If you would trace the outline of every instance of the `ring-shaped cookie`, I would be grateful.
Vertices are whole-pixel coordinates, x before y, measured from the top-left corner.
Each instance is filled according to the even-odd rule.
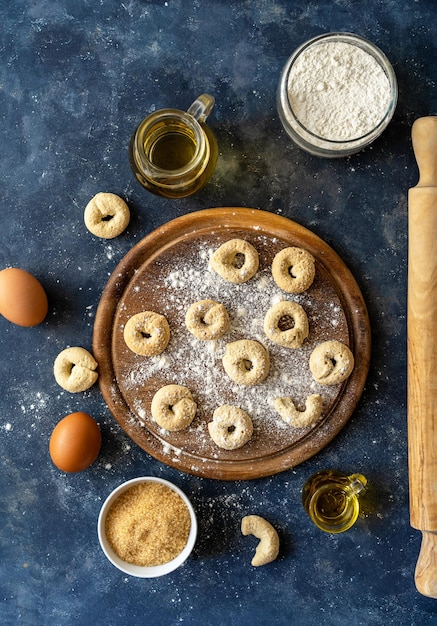
[[[314,424],[319,420],[322,413],[322,397],[318,394],[312,394],[306,399],[305,410],[301,411],[297,409],[291,397],[284,397],[275,399],[274,405],[276,410],[282,418],[284,422],[295,428],[304,428]]]
[[[84,214],[84,221],[87,228],[94,235],[101,238],[110,239],[119,235],[125,230],[129,223],[130,219],[130,212],[128,207],[124,200],[115,194],[103,192],[99,192],[90,200],[85,209]]]
[[[189,426],[195,417],[197,406],[189,389],[183,385],[170,384],[159,389],[155,394],[152,400],[151,407],[151,413],[154,420],[159,426],[168,431],[179,431]]]
[[[258,252],[251,243],[241,239],[232,239],[222,244],[212,255],[210,259],[210,267],[224,279],[229,282],[238,284],[246,282],[256,274],[259,266],[259,261]]]
[[[123,333],[125,342],[129,349],[136,354],[143,356],[154,356],[163,352],[169,343],[170,337],[170,328],[167,319],[161,314],[151,311],[144,311],[134,315],[126,322]]]
[[[287,247],[278,252],[275,256],[272,263],[272,275],[275,282],[279,288],[288,293],[301,293],[310,287],[315,277],[315,259],[309,252],[301,248],[295,247]]]
[[[337,340],[329,340],[318,344],[309,357],[309,366],[314,379],[317,382],[324,385],[335,385],[340,383],[349,377],[354,367],[354,357],[349,347]]]
[[[270,366],[270,361],[268,352],[262,344],[254,340],[244,339],[226,344],[225,353],[222,361],[225,370],[229,377],[239,384],[248,386],[257,384],[263,381],[268,375]]]
[[[186,313],[185,322],[188,329],[195,337],[201,340],[215,340],[222,336],[227,330],[229,326],[229,317],[226,309],[224,305],[213,300],[206,299],[197,302],[191,305]]]
[[[238,407],[230,405],[221,405],[213,412],[213,421],[208,424],[208,430],[211,437],[218,447],[227,450],[234,450],[239,448],[246,444],[252,436],[253,432],[253,424],[251,418],[245,411]]]
[[[91,387],[96,381],[99,374],[95,371],[98,365],[93,356],[85,349],[81,347],[70,347],[65,349],[56,357],[53,370],[56,382],[65,390],[73,393],[85,391]]]
[[[284,347],[294,349],[301,347],[302,343],[309,336],[309,325],[306,313],[302,306],[297,303],[290,301],[280,301],[271,307],[268,311],[264,319],[264,331],[269,339],[273,342]]]

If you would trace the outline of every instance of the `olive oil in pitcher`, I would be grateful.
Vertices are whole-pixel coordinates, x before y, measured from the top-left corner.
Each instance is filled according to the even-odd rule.
[[[174,121],[167,129],[165,125],[160,126],[156,131],[145,138],[144,145],[144,151],[153,165],[164,170],[178,170],[186,166],[194,157],[196,150],[196,143],[195,138],[186,125],[176,121]]]
[[[358,517],[360,509],[359,496],[366,488],[367,480],[362,474],[354,474],[348,475],[336,470],[325,470],[312,475],[305,484],[302,493],[302,500],[304,508],[311,519],[318,528],[329,533],[338,533],[346,531],[354,524]]]
[[[201,94],[186,112],[175,109],[165,109],[159,110],[149,116],[140,123],[131,140],[129,150],[130,163],[136,178],[143,187],[155,194],[170,198],[181,198],[195,193],[208,181],[215,168],[218,156],[218,146],[214,135],[206,123],[206,119],[214,104],[214,98],[207,94]]]

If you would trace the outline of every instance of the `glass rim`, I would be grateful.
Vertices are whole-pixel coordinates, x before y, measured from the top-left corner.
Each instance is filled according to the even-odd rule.
[[[297,129],[291,128],[298,136],[300,141],[307,143],[315,149],[328,152],[345,152],[354,147],[361,148],[374,140],[386,128],[394,113],[398,98],[398,86],[396,77],[393,67],[388,58],[380,48],[364,37],[348,32],[330,32],[316,36],[299,45],[288,59],[282,71],[279,86],[279,101],[284,112],[288,113],[293,121],[287,120],[284,114],[280,115],[284,125],[291,126],[292,123],[296,125]],[[340,41],[359,48],[373,57],[384,72],[388,80],[390,89],[390,99],[386,111],[376,126],[364,134],[350,139],[336,140],[323,137],[309,130],[298,118],[291,105],[288,94],[289,77],[295,63],[301,54],[313,46],[319,45],[325,41]],[[312,143],[311,139],[317,141],[320,145]],[[300,129],[303,134],[298,134]]]

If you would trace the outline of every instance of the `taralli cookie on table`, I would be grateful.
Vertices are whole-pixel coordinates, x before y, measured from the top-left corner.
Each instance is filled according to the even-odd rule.
[[[306,313],[302,306],[297,303],[290,301],[280,301],[271,307],[268,311],[264,319],[264,331],[269,339],[273,342],[284,347],[295,349],[301,347],[303,342],[309,336],[309,325]]]
[[[348,346],[336,340],[328,340],[317,345],[310,356],[309,366],[314,379],[319,383],[325,385],[335,385],[340,383],[347,379],[352,372],[354,367],[354,357]]]
[[[267,564],[275,560],[279,553],[280,542],[278,534],[274,527],[264,518],[257,515],[250,515],[242,518],[241,529],[243,536],[252,535],[261,540],[258,544],[253,558],[251,564],[256,567]]]
[[[90,200],[85,209],[84,214],[84,221],[87,228],[91,233],[100,238],[111,239],[121,234],[128,226],[130,219],[130,211],[125,201],[121,198],[113,193],[99,192]]]
[[[152,400],[151,407],[152,416],[155,422],[164,429],[170,431],[178,431],[182,430],[190,425],[196,415],[197,405],[193,398],[190,390],[185,386],[174,384],[170,384],[159,389],[155,394]]]
[[[226,344],[224,356],[222,360],[224,368],[229,377],[241,385],[254,385],[263,381],[268,376],[270,365],[270,360],[268,352],[264,346],[255,340],[244,339]]]
[[[213,300],[205,299],[191,305],[186,313],[185,320],[188,330],[197,338],[201,340],[214,340],[220,338],[227,330],[229,326],[229,317],[225,306],[222,304]]]
[[[306,399],[305,410],[301,411],[297,409],[291,397],[283,397],[275,399],[274,405],[276,410],[282,418],[284,422],[295,428],[304,428],[315,424],[321,417],[323,404],[322,397],[318,394],[312,394]]]
[[[167,319],[161,314],[151,311],[143,311],[132,316],[126,323],[123,332],[125,342],[129,349],[136,354],[143,356],[155,356],[162,353],[168,345],[170,338],[170,328]]]
[[[287,247],[278,252],[275,256],[272,263],[272,275],[275,282],[279,288],[288,293],[301,293],[309,288],[313,282],[315,277],[315,258],[307,251],[298,247]]]
[[[208,424],[208,430],[213,441],[221,448],[227,450],[234,450],[240,448],[248,442],[252,436],[253,432],[253,424],[251,418],[245,411],[238,407],[229,405],[223,405],[214,410],[213,416],[213,421]]]
[[[212,255],[210,259],[210,267],[224,279],[229,282],[238,284],[246,282],[254,276],[258,270],[259,264],[258,252],[253,245],[246,241],[241,239],[232,239],[222,244]]]
[[[87,390],[96,382],[98,375],[96,370],[98,365],[93,356],[85,349],[81,347],[70,347],[63,350],[56,358],[54,364],[54,374],[56,382],[65,390],[74,393],[81,392]]]

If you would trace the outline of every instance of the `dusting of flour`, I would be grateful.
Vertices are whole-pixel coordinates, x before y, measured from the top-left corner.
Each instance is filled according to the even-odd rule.
[[[209,267],[210,255],[222,242],[218,237],[193,239],[188,246],[181,244],[178,255],[163,253],[155,260],[139,270],[120,303],[116,322],[115,349],[118,355],[115,366],[118,383],[135,419],[145,428],[155,433],[167,452],[177,458],[181,449],[188,449],[203,458],[226,458],[263,455],[266,450],[276,452],[305,436],[309,430],[295,429],[286,424],[276,412],[273,405],[277,397],[290,396],[302,410],[307,396],[319,392],[323,398],[325,412],[329,411],[338,394],[338,387],[324,387],[314,381],[309,370],[308,359],[316,344],[323,340],[334,338],[347,342],[347,325],[344,313],[335,291],[329,282],[319,274],[308,291],[299,295],[286,294],[277,287],[271,275],[271,262],[275,253],[285,246],[282,242],[260,234],[252,235],[251,242],[257,249],[260,257],[259,271],[249,282],[241,284],[227,283]],[[238,385],[225,374],[222,362],[226,343],[247,337],[261,342],[268,350],[271,362],[270,374],[264,382],[251,387]],[[156,391],[165,384],[179,384],[187,386],[192,392],[198,406],[198,414],[189,428],[176,434],[163,431],[153,422],[150,412],[151,399]],[[153,310],[166,316],[171,329],[171,338],[167,349],[157,357],[145,358],[134,354],[127,349],[122,338],[124,324],[130,316],[142,310]],[[267,311],[274,303],[285,299],[296,301],[305,309],[309,319],[310,335],[299,350],[290,350],[271,343],[264,334],[263,321]],[[239,450],[231,452],[218,449],[209,437],[207,426],[215,409],[222,404],[234,404],[250,414],[254,424],[254,434],[251,441]],[[185,313],[193,303],[204,299],[213,299],[224,304],[230,317],[230,327],[223,337],[214,341],[200,341],[190,334],[185,325]]]

